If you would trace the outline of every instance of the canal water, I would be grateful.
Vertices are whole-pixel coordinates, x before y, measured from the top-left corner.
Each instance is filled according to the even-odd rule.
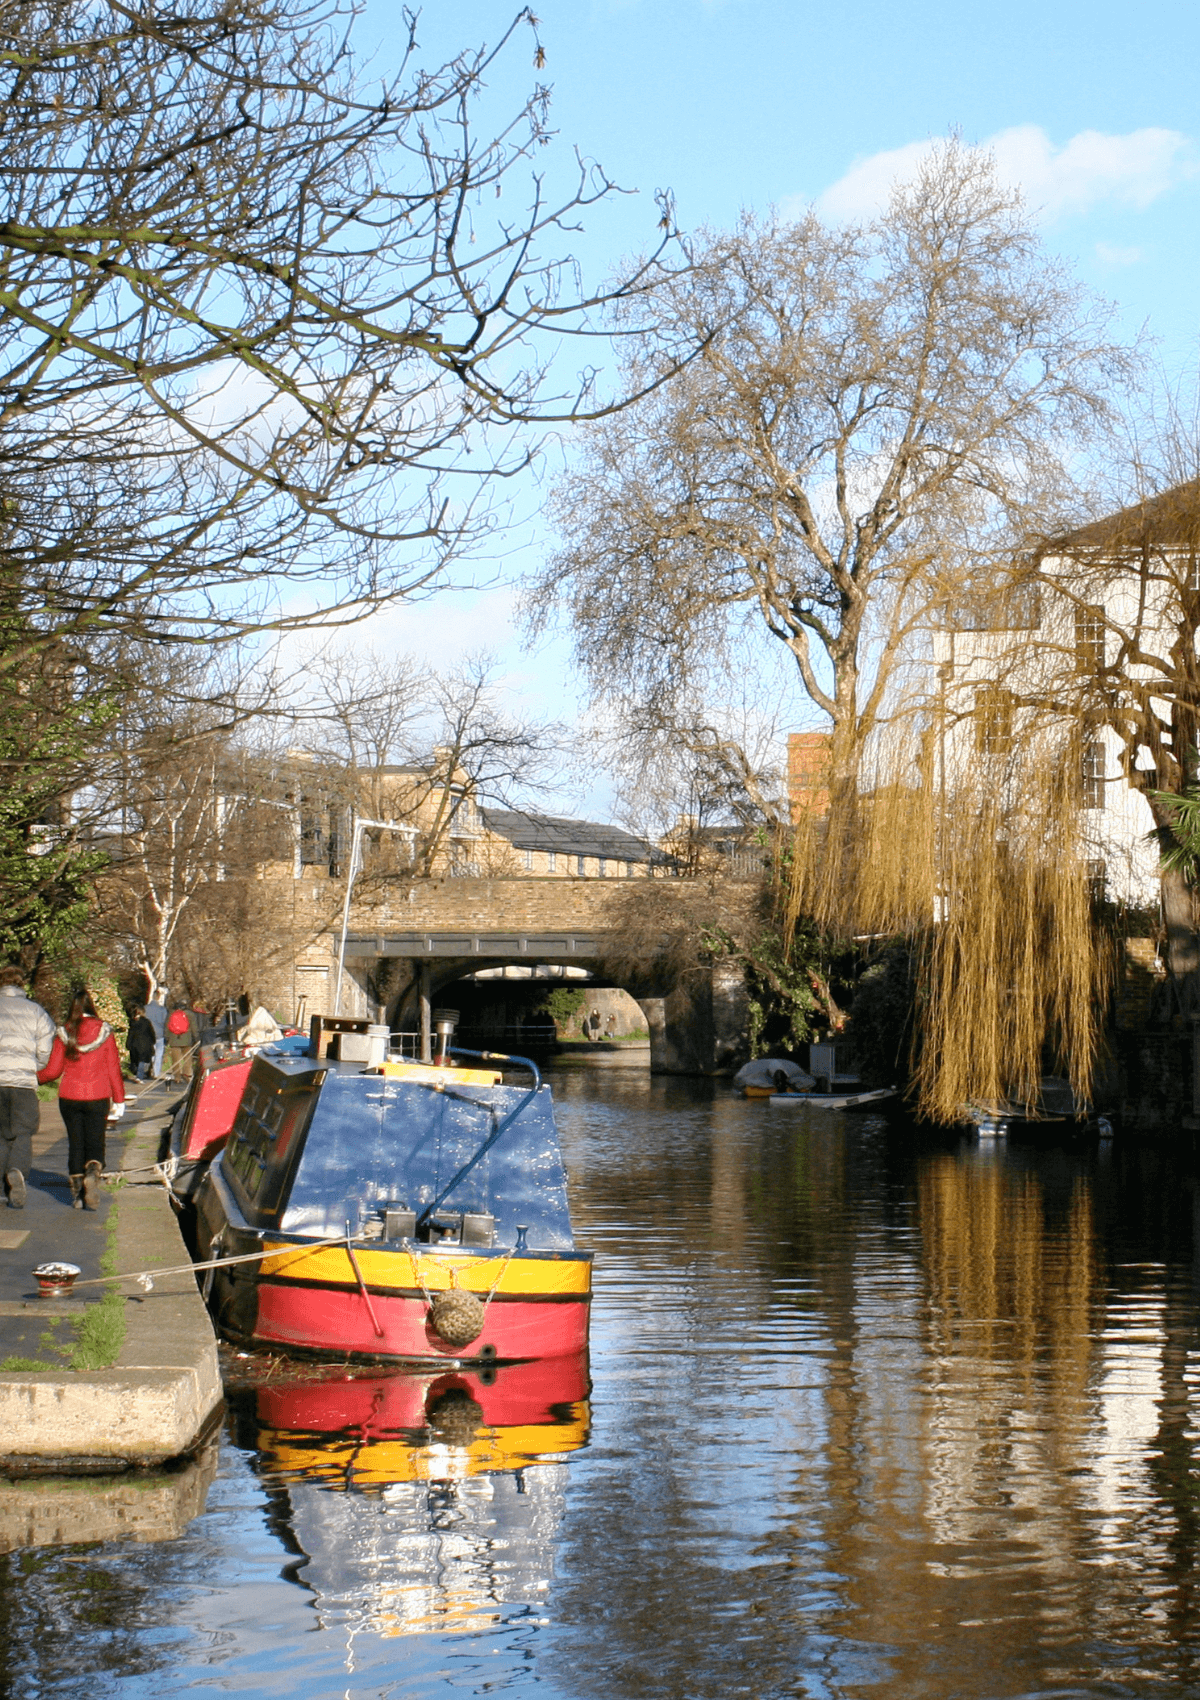
[[[1200,1355],[1191,1161],[1148,1151],[987,1146],[890,1127],[881,1117],[747,1103],[722,1084],[660,1079],[620,1064],[555,1076],[578,1238],[597,1254],[590,1401],[569,1367],[545,1383],[512,1382],[499,1421],[479,1421],[506,1385],[441,1387],[377,1377],[238,1385],[206,1509],[176,1541],[31,1548],[0,1557],[0,1690],[5,1695],[537,1696],[537,1700],[727,1700],[727,1696],[1110,1697],[1200,1694]]]

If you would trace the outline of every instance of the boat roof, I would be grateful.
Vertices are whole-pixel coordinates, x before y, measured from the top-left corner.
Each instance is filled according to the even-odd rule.
[[[518,1225],[528,1226],[530,1249],[573,1249],[565,1180],[550,1090],[543,1085],[531,1099],[527,1087],[459,1084],[450,1072],[444,1084],[389,1078],[354,1065],[315,1059],[258,1056],[253,1064],[221,1166],[250,1225],[321,1238],[349,1230],[356,1234],[388,1204],[421,1211],[466,1164],[505,1116],[529,1099],[499,1140],[444,1202],[446,1212],[487,1212],[495,1217],[495,1244],[513,1246]]]

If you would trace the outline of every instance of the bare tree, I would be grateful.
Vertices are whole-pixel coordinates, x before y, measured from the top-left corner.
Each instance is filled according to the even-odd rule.
[[[462,847],[455,852],[462,862],[471,862],[470,839],[479,832],[473,825],[479,803],[509,806],[546,788],[565,734],[562,726],[512,714],[502,706],[494,658],[480,653],[466,658],[458,669],[433,680],[433,723],[436,728],[428,780],[429,807],[418,858],[418,872],[428,875],[446,844],[462,831]]]
[[[563,727],[505,709],[495,658],[483,653],[466,657],[451,672],[420,668],[410,656],[329,647],[307,661],[301,690],[290,709],[295,747],[291,754],[290,792],[309,814],[316,810],[347,820],[351,812],[412,829],[414,837],[401,848],[376,828],[369,831],[364,867],[367,877],[427,877],[449,857],[455,866],[474,865],[483,830],[477,809],[488,802],[508,806],[545,788],[566,742]]]
[[[522,10],[496,47],[469,51],[432,70],[419,65],[415,18],[407,14],[408,52],[398,74],[372,89],[356,70],[338,0],[253,0],[233,11],[221,0],[180,15],[147,0],[89,8],[79,0],[6,0],[0,7],[0,459],[5,494],[0,524],[0,587],[24,623],[0,658],[11,674],[35,645],[116,635],[211,641],[256,623],[297,624],[327,601],[343,620],[432,580],[487,525],[487,491],[530,452],[519,427],[597,405],[586,373],[565,390],[546,381],[551,346],[587,330],[598,297],[572,290],[572,265],[555,247],[580,212],[610,189],[604,175],[585,167],[563,201],[547,203],[536,170],[522,210],[496,202],[548,139],[544,88],[492,135],[474,133],[472,108],[497,55],[533,17]],[[638,296],[656,272],[660,252],[616,286],[616,295]]]
[[[156,694],[141,701],[139,714],[127,711],[115,739],[108,784],[90,795],[91,841],[108,859],[97,880],[97,919],[99,927],[153,988],[174,973],[184,937],[202,935],[215,918],[206,899],[227,882],[261,879],[267,867],[277,865],[291,879],[299,825],[298,812],[288,799],[267,752],[238,744],[212,716],[184,715],[177,704]]]
[[[1145,802],[1142,831],[1150,827],[1162,853],[1159,874],[1168,963],[1186,1009],[1197,1007],[1200,946],[1195,893],[1200,877],[1193,842],[1194,801],[1200,781],[1200,443],[1194,424],[1173,408],[1156,422],[1152,449],[1139,451],[1127,488],[1136,499],[1102,519],[1049,542],[1042,563],[1044,606],[1037,694],[1052,711],[1074,722],[1078,748],[1091,747],[1094,767],[1108,769],[1107,739],[1115,733],[1119,773],[1097,779],[1095,804],[1127,785]],[[1137,829],[1140,814],[1125,807],[1126,831]]]
[[[703,345],[700,357],[675,381],[625,413],[586,427],[579,462],[561,482],[553,505],[563,542],[532,593],[535,619],[552,619],[565,607],[581,660],[599,696],[616,688],[659,714],[753,667],[764,637],[783,647],[800,693],[828,719],[831,811],[855,812],[863,753],[885,717],[897,674],[921,647],[934,610],[1006,575],[1030,538],[1052,529],[1072,490],[1065,462],[1105,417],[1104,386],[1129,363],[1105,338],[1105,316],[1046,253],[1016,197],[999,186],[989,157],[954,143],[939,150],[875,225],[831,228],[812,214],[797,223],[745,217],[735,232],[706,237],[689,272],[664,282],[654,295],[668,350],[683,336]],[[632,352],[626,383],[643,386],[658,369],[654,353]]]

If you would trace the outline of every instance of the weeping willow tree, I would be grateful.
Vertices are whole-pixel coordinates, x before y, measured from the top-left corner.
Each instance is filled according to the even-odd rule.
[[[790,871],[781,917],[784,936],[810,919],[830,935],[900,935],[910,939],[915,957],[916,1010],[913,1083],[919,1112],[938,1121],[956,1121],[970,1103],[1037,1103],[1040,1078],[1048,1072],[1067,1076],[1081,1102],[1090,1095],[1113,967],[1112,937],[1097,920],[1095,860],[1081,807],[1085,726],[1058,701],[1050,703],[1031,669],[1021,695],[969,666],[934,700],[900,710],[864,765],[864,784],[839,815],[800,808],[792,832]]]

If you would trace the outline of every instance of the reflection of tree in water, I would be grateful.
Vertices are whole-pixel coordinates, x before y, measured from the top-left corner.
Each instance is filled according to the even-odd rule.
[[[571,1090],[558,1091],[577,1233],[597,1251],[601,1283],[592,1341],[603,1419],[595,1441],[597,1462],[573,1492],[560,1558],[551,1675],[578,1697],[840,1692],[876,1682],[908,1697],[1032,1690],[1130,1677],[1197,1693],[1198,1352],[1190,1181],[1170,1160],[1127,1145],[1113,1156],[1021,1147],[994,1152],[873,1122],[761,1117],[686,1083],[613,1082],[575,1127]],[[638,1116],[636,1146],[620,1124]]]
[[[593,1328],[594,1371],[606,1414],[595,1463],[572,1492],[553,1604],[555,1630],[549,1675],[577,1696],[714,1697],[803,1693],[886,1678],[877,1650],[846,1638],[830,1622],[843,1608],[846,1580],[829,1545],[831,1477],[843,1464],[830,1452],[830,1398],[843,1399],[831,1362],[852,1356],[861,1327],[855,1311],[855,1259],[890,1204],[872,1205],[859,1221],[846,1197],[878,1190],[879,1142],[865,1122],[850,1143],[839,1119],[814,1135],[776,1113],[755,1117],[702,1082],[611,1082],[602,1105],[587,1104],[586,1136],[576,1145],[566,1116],[564,1142],[577,1235],[597,1251],[601,1301]],[[639,1115],[636,1144],[621,1125],[627,1114]],[[560,1106],[575,1095],[554,1084]]]
[[[169,1623],[173,1604],[150,1568],[129,1565],[126,1551],[112,1546],[79,1546],[27,1549],[0,1555],[0,1696],[23,1696],[54,1692],[105,1678],[127,1679],[162,1669],[173,1660],[169,1647],[157,1647],[145,1631]]]

